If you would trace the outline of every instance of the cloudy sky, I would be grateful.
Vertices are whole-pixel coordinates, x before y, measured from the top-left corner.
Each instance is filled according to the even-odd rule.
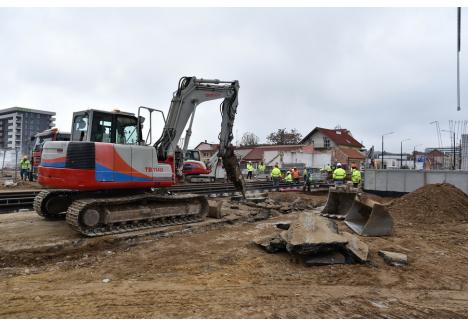
[[[2,45],[0,55],[0,108],[18,106],[57,111],[57,126],[65,131],[70,129],[72,112],[89,108],[110,110],[116,108],[136,113],[137,107],[143,105],[168,110],[172,95],[181,76],[240,80],[239,108],[234,132],[239,140],[244,132],[254,132],[263,142],[269,133],[279,128],[295,128],[305,135],[316,126],[332,128],[338,125],[349,130],[367,147],[374,145],[380,149],[381,134],[393,131],[393,135],[386,137],[386,150],[399,151],[401,139],[412,138],[405,145],[408,151],[416,144],[424,144],[420,148],[438,145],[435,130],[430,121],[439,120],[442,129],[448,129],[448,121],[468,119],[468,23],[464,11],[462,31],[462,112],[456,112],[456,8],[407,8],[403,9],[327,8],[245,8],[186,8],[172,9],[150,8],[64,8],[60,9],[36,8],[0,8],[0,38]],[[216,142],[221,120],[218,109],[219,101],[200,104],[195,120],[191,146],[205,140]],[[445,146],[449,141],[449,133],[443,133]]]

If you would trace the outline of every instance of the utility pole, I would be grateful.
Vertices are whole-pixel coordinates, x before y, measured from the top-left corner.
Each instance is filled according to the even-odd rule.
[[[453,156],[452,169],[455,170],[456,168],[456,147],[455,132],[451,130],[440,130],[444,132],[449,132],[451,137],[453,133]]]
[[[407,141],[411,139],[409,138],[403,140],[401,141],[401,145],[400,160],[400,169],[402,169],[403,153],[402,145],[404,141]]]
[[[381,169],[385,168],[384,167],[384,136],[389,135],[395,133],[393,132],[388,132],[390,133],[383,134],[382,137],[382,141],[381,145],[382,149],[381,164]]]
[[[418,145],[414,145],[413,154],[413,168],[415,171],[416,167],[416,148],[417,146],[421,146],[423,144],[416,144]]]
[[[453,134],[453,170],[457,169],[456,168],[456,147],[455,132]]]

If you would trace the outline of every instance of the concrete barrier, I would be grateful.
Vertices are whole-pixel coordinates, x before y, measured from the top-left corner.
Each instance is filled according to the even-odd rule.
[[[387,192],[406,193],[411,192],[427,184],[444,183],[450,183],[458,188],[468,194],[468,171],[434,170],[428,171],[416,170],[381,170],[372,169],[364,171],[364,189],[370,191]]]

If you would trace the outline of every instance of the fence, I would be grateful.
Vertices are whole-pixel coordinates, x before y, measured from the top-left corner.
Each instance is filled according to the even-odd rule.
[[[457,187],[468,194],[468,171],[452,170],[430,170],[426,171],[404,170],[377,170],[371,169],[364,172],[364,189],[374,191],[389,192],[406,193],[411,192],[427,184],[444,183],[449,183]]]
[[[0,149],[0,163],[1,175],[3,176],[6,174],[15,176],[15,171],[19,171],[18,166],[21,159],[21,154],[19,150],[11,149]]]

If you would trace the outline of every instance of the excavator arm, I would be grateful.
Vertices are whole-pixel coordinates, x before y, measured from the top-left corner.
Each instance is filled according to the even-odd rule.
[[[169,155],[174,155],[176,173],[181,173],[183,158],[189,142],[191,134],[191,130],[196,108],[200,103],[213,100],[224,99],[220,107],[222,119],[221,126],[221,130],[219,134],[219,147],[218,156],[223,159],[223,165],[226,171],[228,177],[241,192],[244,193],[244,181],[240,172],[240,168],[231,143],[233,136],[232,130],[237,109],[238,101],[239,81],[222,81],[215,79],[210,80],[206,79],[198,79],[195,77],[182,77],[179,82],[178,88],[173,96],[163,132],[160,138],[154,145],[157,151],[158,160],[165,161]],[[189,120],[190,124],[186,132],[183,149],[180,150],[177,145]]]

